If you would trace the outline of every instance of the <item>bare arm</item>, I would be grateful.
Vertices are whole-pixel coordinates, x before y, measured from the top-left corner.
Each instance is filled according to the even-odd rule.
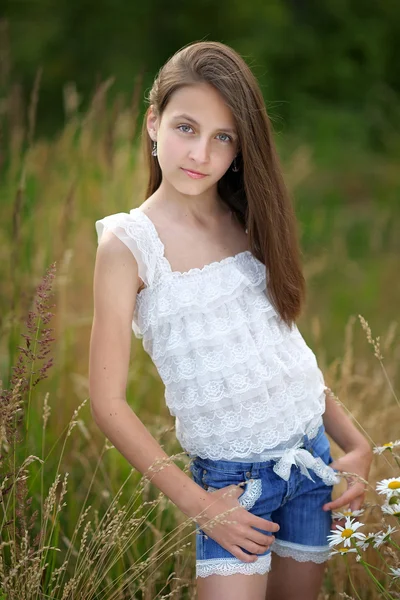
[[[335,500],[324,505],[322,509],[327,510],[337,509],[349,504],[351,510],[357,510],[363,505],[365,494],[365,486],[362,480],[368,480],[368,477],[373,455],[369,443],[356,427],[340,405],[335,400],[332,394],[327,389],[326,396],[326,409],[323,418],[323,420],[326,431],[346,454],[338,459],[332,462],[330,466],[337,470],[358,475],[362,478],[361,480],[356,477],[351,477],[347,480],[348,486],[347,490],[343,493]]]
[[[126,401],[126,388],[129,365],[132,330],[131,326],[137,291],[142,283],[138,275],[137,263],[128,248],[112,232],[105,232],[98,248],[94,276],[94,315],[90,343],[89,374],[89,390],[92,414],[97,425],[111,442],[132,465],[142,473],[150,476],[154,484],[174,502],[182,512],[189,516],[193,517],[205,507],[207,493],[177,466],[172,462],[157,473],[147,472],[150,466],[158,459],[168,459],[168,456],[130,407]]]
[[[342,407],[337,403],[331,393],[325,392],[326,398],[326,408],[323,416],[323,420],[326,431],[344,452],[350,452],[356,449],[367,454],[371,453],[370,445],[366,439],[353,423]]]

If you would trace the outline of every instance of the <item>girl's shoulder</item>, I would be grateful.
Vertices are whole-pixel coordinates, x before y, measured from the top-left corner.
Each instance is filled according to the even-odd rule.
[[[151,285],[154,277],[156,258],[159,254],[160,250],[158,247],[157,241],[142,211],[138,208],[134,208],[127,212],[119,212],[105,216],[95,221],[95,227],[97,235],[97,242],[99,244],[105,232],[110,231],[123,243],[128,247],[135,259],[138,265],[139,277],[143,280],[146,285]]]

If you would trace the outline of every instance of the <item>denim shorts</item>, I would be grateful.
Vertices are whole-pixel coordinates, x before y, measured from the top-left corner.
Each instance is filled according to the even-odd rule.
[[[287,481],[272,469],[277,461],[273,459],[260,462],[238,462],[222,460],[213,460],[196,456],[192,460],[190,468],[194,481],[204,489],[210,492],[234,484],[245,483],[243,492],[239,497],[239,503],[254,515],[279,524],[280,530],[274,533],[275,540],[268,550],[258,556],[258,560],[248,564],[237,558],[221,546],[209,536],[196,524],[196,577],[205,577],[212,574],[227,575],[237,573],[266,573],[270,570],[271,558],[271,550],[282,557],[290,557],[301,562],[311,561],[320,564],[329,558],[330,550],[327,540],[332,524],[331,511],[323,511],[322,506],[331,500],[333,484],[328,486],[313,470],[308,471],[312,480],[295,464],[291,464]],[[330,444],[322,424],[315,437],[310,439],[305,435],[300,446],[314,457],[323,461],[323,468],[331,463]],[[247,549],[242,548],[245,553],[252,554]],[[335,470],[328,468],[332,472],[335,478]]]

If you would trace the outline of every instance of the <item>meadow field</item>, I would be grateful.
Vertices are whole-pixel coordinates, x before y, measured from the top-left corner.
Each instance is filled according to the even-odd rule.
[[[15,117],[7,122],[0,158],[0,378],[2,382],[0,416],[0,599],[158,600],[162,598],[195,599],[194,522],[189,522],[163,494],[128,464],[104,438],[92,421],[88,393],[88,350],[93,312],[92,281],[97,242],[94,223],[105,215],[128,210],[143,203],[146,175],[138,143],[138,96],[107,102],[108,80],[98,87],[88,112],[78,112],[73,85],[65,88],[65,125],[51,140],[35,137],[35,109],[39,94],[34,91],[26,122]],[[362,118],[333,111],[305,116],[300,128],[288,132],[280,119],[275,119],[276,138],[299,221],[304,266],[308,287],[307,305],[297,326],[314,352],[328,385],[375,446],[399,439],[400,338],[399,334],[400,276],[400,135],[388,130],[385,152],[373,152],[364,141]],[[389,566],[400,567],[399,540],[394,533],[393,543],[366,550],[370,572],[375,573],[375,583],[355,554],[333,557],[328,564],[321,600],[400,598],[400,588],[389,574]],[[131,406],[158,441],[182,468],[187,469],[189,461],[174,437],[174,423],[164,403],[163,384],[140,342],[132,336],[131,364],[126,396]],[[398,525],[398,518],[381,514],[382,497],[375,490],[376,481],[399,476],[398,456],[390,450],[374,457],[363,523],[365,532]],[[334,458],[341,452],[333,443]]]

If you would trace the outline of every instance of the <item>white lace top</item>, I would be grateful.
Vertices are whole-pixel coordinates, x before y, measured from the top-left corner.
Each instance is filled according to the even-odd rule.
[[[173,271],[164,254],[164,246],[151,219],[137,207],[128,213],[120,212],[95,222],[99,242],[104,230],[111,230],[132,252],[138,264],[138,272],[146,287],[137,294],[132,325],[135,336],[142,339],[143,347],[152,359],[165,386],[165,398],[171,414],[176,418],[176,436],[184,450],[191,455],[218,460],[256,460],[268,455],[269,451],[296,444],[306,432],[312,438],[321,423],[325,407],[324,380],[313,353],[294,324],[291,329],[281,320],[266,292],[267,275],[265,265],[248,250],[185,272]]]

